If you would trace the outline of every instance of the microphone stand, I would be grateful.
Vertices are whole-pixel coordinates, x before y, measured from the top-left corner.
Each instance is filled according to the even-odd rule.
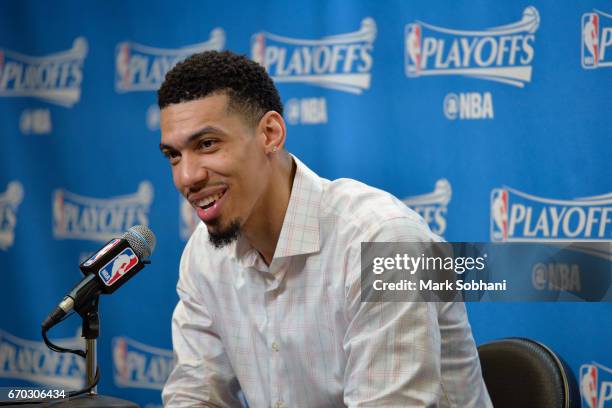
[[[98,308],[99,302],[99,295],[93,297],[92,301],[74,310],[82,317],[82,336],[86,341],[86,380],[88,386],[95,383],[98,379],[97,356],[97,339],[99,335],[100,329]],[[138,404],[133,402],[112,397],[97,394],[97,383],[87,394],[71,398],[56,404],[51,404],[52,407],[73,408],[90,407],[113,408],[139,408]]]
[[[93,383],[97,380],[95,379],[97,364],[97,339],[99,335],[99,323],[98,306],[99,296],[96,296],[93,300],[82,312],[78,311],[82,318],[83,323],[82,328],[82,335],[86,340],[86,380],[88,385]],[[97,384],[89,391],[89,395],[97,395]]]

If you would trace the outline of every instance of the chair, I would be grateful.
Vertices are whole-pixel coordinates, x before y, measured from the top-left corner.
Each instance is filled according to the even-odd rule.
[[[480,345],[478,349],[484,380],[495,408],[580,408],[581,400],[576,380],[572,372],[557,354],[541,343],[525,338],[507,338]]]

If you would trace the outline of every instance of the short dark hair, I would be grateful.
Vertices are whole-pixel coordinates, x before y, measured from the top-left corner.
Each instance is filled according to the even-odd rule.
[[[277,89],[264,67],[242,55],[227,51],[206,51],[191,56],[179,63],[166,74],[165,79],[157,93],[159,109],[162,109],[170,105],[200,99],[210,95],[226,93],[229,98],[228,111],[242,113],[245,118],[253,123],[257,123],[265,113],[271,110],[283,115],[283,106]]]

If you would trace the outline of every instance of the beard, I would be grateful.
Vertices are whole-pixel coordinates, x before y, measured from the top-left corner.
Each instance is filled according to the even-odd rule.
[[[237,240],[240,235],[241,231],[241,224],[239,220],[234,220],[229,223],[229,225],[223,228],[218,224],[212,226],[217,228],[208,229],[209,235],[209,241],[215,248],[219,249],[224,247],[228,245]]]

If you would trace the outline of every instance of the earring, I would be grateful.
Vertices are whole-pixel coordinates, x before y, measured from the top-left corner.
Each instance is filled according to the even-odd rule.
[[[272,152],[277,152],[278,148],[279,147],[275,146],[272,148]]]

